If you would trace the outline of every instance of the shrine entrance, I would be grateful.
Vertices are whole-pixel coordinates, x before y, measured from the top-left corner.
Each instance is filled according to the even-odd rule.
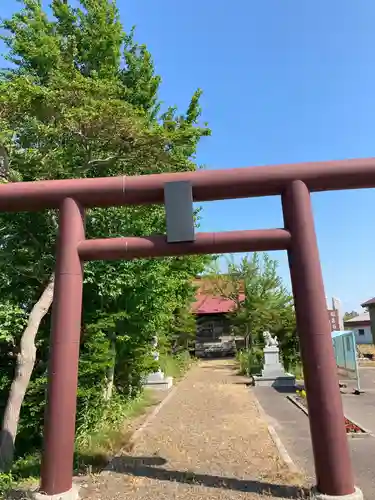
[[[271,166],[215,171],[202,171],[172,174],[158,174],[145,176],[63,180],[13,183],[0,186],[0,211],[32,211],[50,208],[59,209],[59,223],[48,380],[48,397],[45,418],[41,481],[41,491],[49,495],[67,492],[72,488],[72,478],[83,278],[83,263],[92,260],[129,259],[190,254],[246,252],[276,250],[286,250],[288,255],[309,410],[311,435],[318,491],[324,494],[336,496],[351,494],[355,490],[331,336],[330,325],[327,319],[326,302],[310,197],[310,192],[375,187],[375,159]],[[284,228],[195,234],[191,217],[193,200],[198,201],[266,196],[281,195]],[[86,208],[165,203],[167,219],[167,236],[114,238],[89,240],[85,239],[84,214]]]

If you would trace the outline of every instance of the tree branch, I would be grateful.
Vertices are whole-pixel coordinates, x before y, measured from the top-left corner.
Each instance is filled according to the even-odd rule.
[[[8,471],[13,461],[15,437],[16,438],[21,408],[29,383],[34,368],[36,357],[36,351],[35,340],[40,324],[42,320],[49,310],[53,300],[55,274],[51,274],[48,283],[39,299],[31,310],[26,327],[22,335],[20,345],[20,351],[17,357],[17,362],[14,379],[11,386],[4,413],[2,427],[0,434],[0,471]]]

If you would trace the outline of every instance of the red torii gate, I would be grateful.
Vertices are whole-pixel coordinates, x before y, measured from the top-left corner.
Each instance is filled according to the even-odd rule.
[[[355,492],[354,481],[344,423],[343,411],[327,314],[325,295],[309,192],[375,187],[375,158],[341,161],[283,165],[223,170],[150,175],[131,177],[116,177],[25,182],[0,185],[0,211],[33,211],[51,208],[59,209],[59,223],[51,336],[47,402],[45,418],[41,481],[41,491],[51,496],[71,490],[75,431],[76,401],[83,280],[83,262],[96,259],[127,259],[199,253],[250,252],[257,250],[287,250],[288,254],[309,409],[312,442],[318,491],[326,495],[341,496]],[[85,240],[84,209],[92,207],[104,207],[140,204],[164,203],[164,184],[181,180],[191,182],[194,201],[281,195],[285,228],[198,234],[194,242],[169,244],[164,236],[116,238]]]

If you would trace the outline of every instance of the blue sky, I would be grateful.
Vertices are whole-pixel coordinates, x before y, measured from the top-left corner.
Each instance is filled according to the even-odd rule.
[[[211,169],[217,169],[279,163],[375,156],[375,2],[371,0],[316,0],[312,2],[293,0],[239,0],[232,2],[217,0],[178,2],[174,0],[117,0],[125,28],[137,25],[136,37],[139,42],[146,43],[153,56],[157,71],[162,77],[161,97],[168,104],[175,104],[184,110],[195,88],[203,88],[203,120],[209,121],[213,136],[204,140],[199,149],[197,161]],[[339,297],[345,310],[358,309],[361,302],[375,295],[374,233],[371,211],[375,205],[375,189],[329,193],[313,194],[313,203],[319,247],[327,295]],[[248,199],[204,203],[202,231],[210,231],[279,227],[283,225],[279,198]],[[288,284],[290,279],[284,252],[274,254],[280,261],[280,271]],[[3,17],[19,7],[15,0],[10,0],[1,8]]]

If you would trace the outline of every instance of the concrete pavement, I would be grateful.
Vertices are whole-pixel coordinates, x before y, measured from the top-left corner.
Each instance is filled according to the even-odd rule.
[[[349,418],[353,420],[361,426],[375,435],[375,368],[365,368],[360,367],[360,378],[361,388],[364,392],[359,395],[354,395],[350,390],[352,384],[348,384],[348,390],[343,393],[342,397],[345,415]]]
[[[287,394],[279,392],[272,388],[264,387],[256,387],[251,389],[255,394],[291,457],[298,466],[305,471],[309,479],[314,483],[314,466],[310,436],[308,417],[299,409],[287,399]],[[343,402],[345,415],[375,435],[375,368],[361,368],[361,379],[365,393],[358,396],[349,393],[343,395]],[[366,498],[372,498],[375,490],[375,476],[374,472],[375,456],[375,437],[349,438],[349,442],[357,485],[361,488]]]

